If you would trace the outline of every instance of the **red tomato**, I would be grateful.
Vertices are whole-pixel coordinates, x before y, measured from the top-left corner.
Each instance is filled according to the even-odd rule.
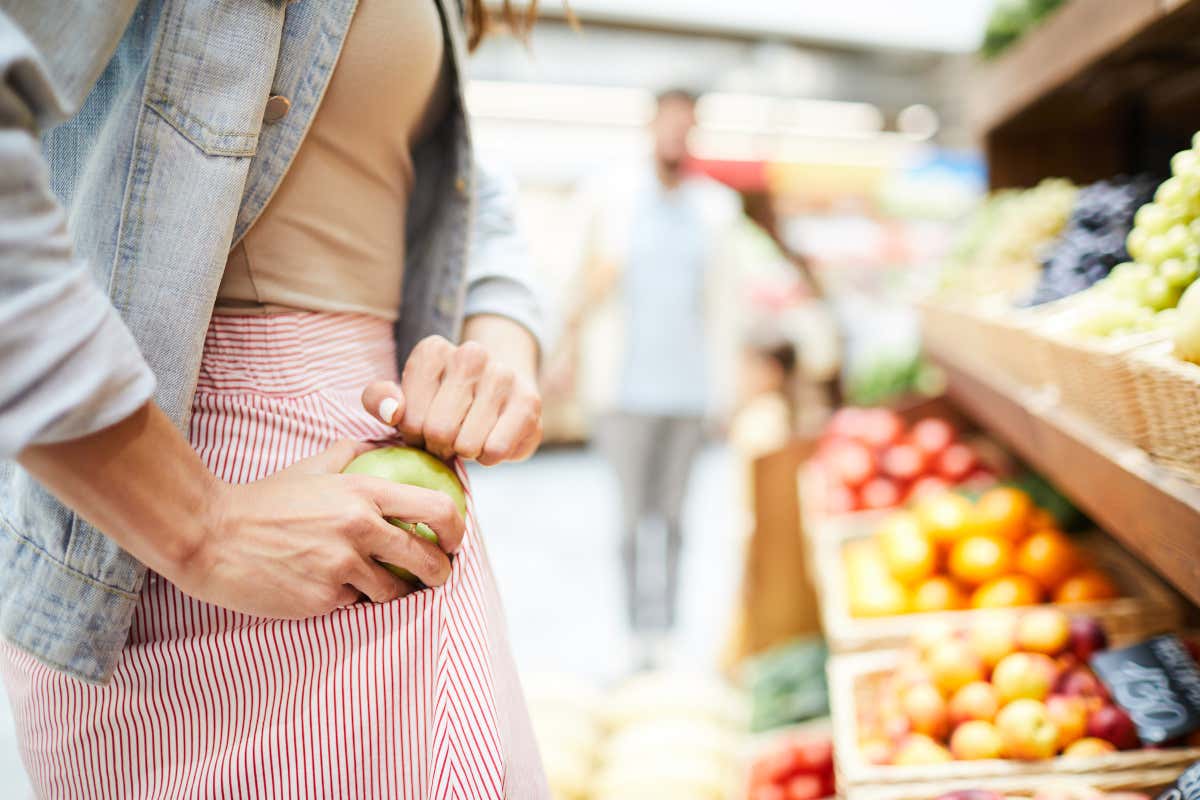
[[[859,498],[855,490],[839,485],[833,485],[829,489],[826,501],[826,510],[831,513],[849,513],[859,510],[861,506]]]
[[[920,420],[912,427],[909,437],[913,444],[929,455],[935,455],[943,451],[954,441],[956,434],[954,427],[946,421],[940,418],[931,417]]]
[[[906,501],[916,501],[928,496],[943,494],[950,486],[945,480],[935,475],[927,475],[915,481],[910,487],[906,496]]]
[[[836,782],[835,774],[831,771],[823,777],[822,794],[823,797],[833,797],[837,795]]]
[[[901,443],[892,446],[884,451],[880,459],[880,463],[882,472],[901,481],[913,481],[925,471],[927,464],[927,454],[914,444]]]
[[[898,484],[893,480],[883,477],[876,477],[863,486],[861,492],[861,501],[864,508],[871,509],[881,509],[894,507],[899,504],[902,498],[902,493]]]
[[[977,461],[974,451],[967,445],[960,443],[955,443],[946,448],[936,459],[936,472],[944,478],[955,483],[960,482],[976,468]]]
[[[904,427],[902,420],[893,412],[887,409],[875,408],[863,410],[857,434],[857,438],[864,443],[876,448],[883,448],[895,443],[899,440],[903,433]]]
[[[798,762],[795,752],[790,748],[783,748],[770,751],[760,757],[753,765],[751,771],[751,782],[757,784],[779,784],[785,781],[798,771]]]
[[[831,739],[814,738],[794,742],[793,747],[796,753],[797,762],[802,770],[812,773],[823,773],[833,770],[833,749]]]
[[[843,443],[831,452],[827,461],[832,476],[836,481],[853,488],[863,485],[875,475],[875,458],[871,451],[860,443],[847,441]]]
[[[801,775],[793,778],[787,783],[786,796],[787,800],[817,800],[824,797],[824,783],[820,775]]]

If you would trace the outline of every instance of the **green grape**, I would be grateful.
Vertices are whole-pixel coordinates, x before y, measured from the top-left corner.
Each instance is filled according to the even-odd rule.
[[[1193,219],[1188,225],[1190,234],[1193,242],[1200,242],[1200,219]]]
[[[1178,152],[1172,157],[1170,162],[1172,174],[1179,177],[1187,177],[1195,174],[1200,166],[1200,157],[1198,157],[1196,151],[1190,149]]]
[[[1144,231],[1146,235],[1151,236],[1163,233],[1171,227],[1173,217],[1165,206],[1156,202],[1144,204],[1136,213],[1134,223],[1135,229]]]
[[[1184,257],[1188,246],[1193,240],[1187,225],[1183,223],[1177,223],[1168,230],[1163,236],[1164,243],[1168,253],[1167,257]]]
[[[1195,150],[1200,151],[1200,132],[1198,132],[1193,135],[1192,140],[1192,148]]]
[[[1191,284],[1200,272],[1200,265],[1195,260],[1191,261],[1175,258],[1171,258],[1163,262],[1159,267],[1158,273],[1172,288],[1182,289]]]
[[[1149,238],[1149,234],[1141,228],[1134,227],[1127,236],[1126,243],[1126,248],[1130,256],[1135,260],[1139,260],[1144,257],[1147,243]]]
[[[1177,303],[1182,288],[1172,287],[1170,283],[1161,276],[1154,276],[1144,285],[1141,300],[1143,305],[1156,311],[1172,307]]]
[[[1159,186],[1154,195],[1155,203],[1160,205],[1179,210],[1187,210],[1191,197],[1183,180],[1179,178],[1173,177],[1167,179]]]
[[[1174,254],[1166,235],[1150,236],[1145,246],[1143,256],[1138,259],[1140,263],[1144,263],[1152,266],[1156,266]]]

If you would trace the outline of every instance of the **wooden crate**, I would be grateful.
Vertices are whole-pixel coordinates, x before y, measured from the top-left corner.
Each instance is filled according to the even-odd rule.
[[[1101,790],[1150,789],[1169,784],[1189,765],[1200,758],[1200,747],[1116,752],[1093,758],[1056,758],[1038,761],[991,760],[963,761],[921,766],[872,765],[860,756],[858,728],[859,710],[866,703],[873,703],[880,682],[894,669],[902,653],[897,649],[832,657],[827,668],[830,692],[839,796],[852,800],[931,800],[947,792],[962,789],[990,789],[1006,793],[1028,793],[1070,779]]]
[[[845,653],[904,646],[920,627],[933,623],[963,626],[980,610],[968,610],[916,613],[870,618],[851,617],[843,550],[849,541],[865,538],[871,534],[861,529],[846,534],[840,541],[829,535],[814,542],[816,561],[815,576],[821,601],[822,625],[831,653]],[[1103,622],[1111,637],[1124,637],[1146,635],[1177,629],[1183,621],[1181,606],[1175,594],[1129,554],[1105,536],[1095,533],[1082,538],[1081,547],[1117,584],[1124,596],[1112,600],[1057,605],[1070,614],[1093,616]]]

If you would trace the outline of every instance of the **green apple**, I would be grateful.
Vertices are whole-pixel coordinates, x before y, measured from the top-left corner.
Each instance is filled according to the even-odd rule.
[[[405,446],[386,446],[369,451],[358,456],[343,469],[343,473],[368,475],[393,481],[398,483],[442,492],[451,498],[461,515],[466,516],[466,499],[464,489],[455,472],[443,462],[424,450]],[[435,543],[439,542],[436,533],[423,522],[411,522],[389,517],[390,523]],[[385,567],[404,580],[418,581],[410,571],[384,562]]]

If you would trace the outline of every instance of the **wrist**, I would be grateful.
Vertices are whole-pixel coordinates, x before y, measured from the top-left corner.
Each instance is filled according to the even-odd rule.
[[[212,542],[218,538],[226,524],[234,487],[208,472],[195,498],[195,505],[187,516],[190,524],[180,525],[175,536],[168,537],[161,554],[164,564],[160,572],[182,588],[194,586],[207,574]]]
[[[518,375],[536,383],[538,375],[539,347],[533,334],[521,324],[507,317],[493,314],[480,314],[468,318],[464,323],[462,337],[464,341],[474,341],[484,346],[491,357],[513,369]]]

